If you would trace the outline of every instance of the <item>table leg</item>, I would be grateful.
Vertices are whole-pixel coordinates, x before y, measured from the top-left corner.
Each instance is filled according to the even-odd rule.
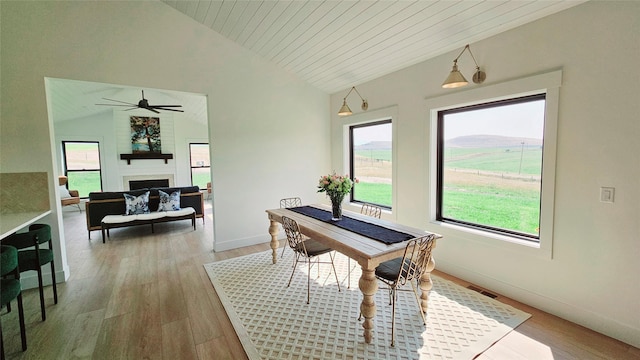
[[[271,236],[271,239],[270,246],[272,250],[272,263],[275,264],[277,263],[277,256],[276,249],[278,248],[279,244],[277,237],[278,233],[279,226],[277,221],[271,220],[270,221],[269,232]]]
[[[378,285],[375,276],[375,268],[366,269],[363,265],[362,268],[362,274],[359,283],[359,287],[363,295],[363,299],[360,308],[361,313],[364,318],[363,326],[364,330],[365,343],[371,343],[372,339],[373,319],[376,313],[376,308],[374,300],[374,297],[378,289]]]
[[[420,279],[420,283],[419,285],[421,290],[420,301],[420,305],[424,314],[427,315],[428,301],[428,292],[432,289],[433,285],[430,274],[435,267],[435,263],[433,257],[431,257],[428,262],[425,271],[422,275]]]

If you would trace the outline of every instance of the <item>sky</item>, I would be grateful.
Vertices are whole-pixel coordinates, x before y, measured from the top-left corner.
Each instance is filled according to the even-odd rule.
[[[521,137],[543,139],[543,134],[545,103],[544,99],[529,102],[469,111],[460,113],[448,114],[445,117],[445,140],[451,139],[462,136],[475,135],[496,135],[514,137]]]
[[[377,125],[373,126],[359,127],[355,129],[354,134],[354,145],[356,146],[374,141],[392,141],[392,126],[390,122],[385,124]]]

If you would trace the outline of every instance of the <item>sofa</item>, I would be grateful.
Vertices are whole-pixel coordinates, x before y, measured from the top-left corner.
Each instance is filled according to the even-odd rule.
[[[152,233],[154,229],[154,224],[164,222],[190,219],[194,230],[196,229],[195,219],[201,217],[204,225],[204,202],[203,195],[197,185],[188,187],[170,187],[143,189],[129,191],[107,192],[90,192],[88,200],[85,204],[88,236],[91,240],[91,231],[98,230],[102,231],[103,243],[105,242],[105,230],[108,237],[110,228],[144,225],[151,225]],[[137,198],[149,191],[148,202],[148,212],[127,215],[127,203],[125,199],[125,194]],[[165,194],[171,194],[180,190],[179,205],[179,211],[157,211],[160,204],[160,190]]]

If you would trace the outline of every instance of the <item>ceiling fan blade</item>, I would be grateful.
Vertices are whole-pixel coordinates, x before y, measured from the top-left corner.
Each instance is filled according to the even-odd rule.
[[[96,105],[113,106],[136,106],[133,104],[125,104],[127,105],[123,104],[94,104]]]
[[[123,101],[113,99],[103,98],[101,99],[112,101],[121,103],[126,104],[132,106],[136,106],[136,104],[131,103]]]
[[[156,109],[168,111],[181,112],[185,112],[182,110],[174,109],[164,108],[155,106],[152,108]]]
[[[157,108],[164,107],[182,107],[182,105],[148,105],[151,107]]]
[[[157,111],[153,108],[149,107],[144,108],[155,113],[159,114],[159,111]]]

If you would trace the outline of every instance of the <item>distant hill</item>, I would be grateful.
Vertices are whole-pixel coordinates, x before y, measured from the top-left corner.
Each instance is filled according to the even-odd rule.
[[[543,142],[542,139],[519,137],[512,137],[492,135],[471,135],[467,136],[462,136],[447,140],[447,145],[451,147],[466,148],[482,148],[505,147],[518,147],[522,145],[521,143],[524,142],[526,147],[537,146],[542,146]],[[390,150],[392,146],[392,141],[373,141],[368,143],[362,144],[355,147],[356,150]]]
[[[480,148],[503,147],[520,147],[523,141],[526,147],[537,146],[542,146],[543,142],[541,139],[518,137],[512,137],[492,135],[471,135],[467,136],[462,136],[447,140],[447,146],[463,148]]]
[[[356,150],[390,150],[392,147],[392,142],[390,141],[371,141],[373,142],[366,143],[355,147]]]

